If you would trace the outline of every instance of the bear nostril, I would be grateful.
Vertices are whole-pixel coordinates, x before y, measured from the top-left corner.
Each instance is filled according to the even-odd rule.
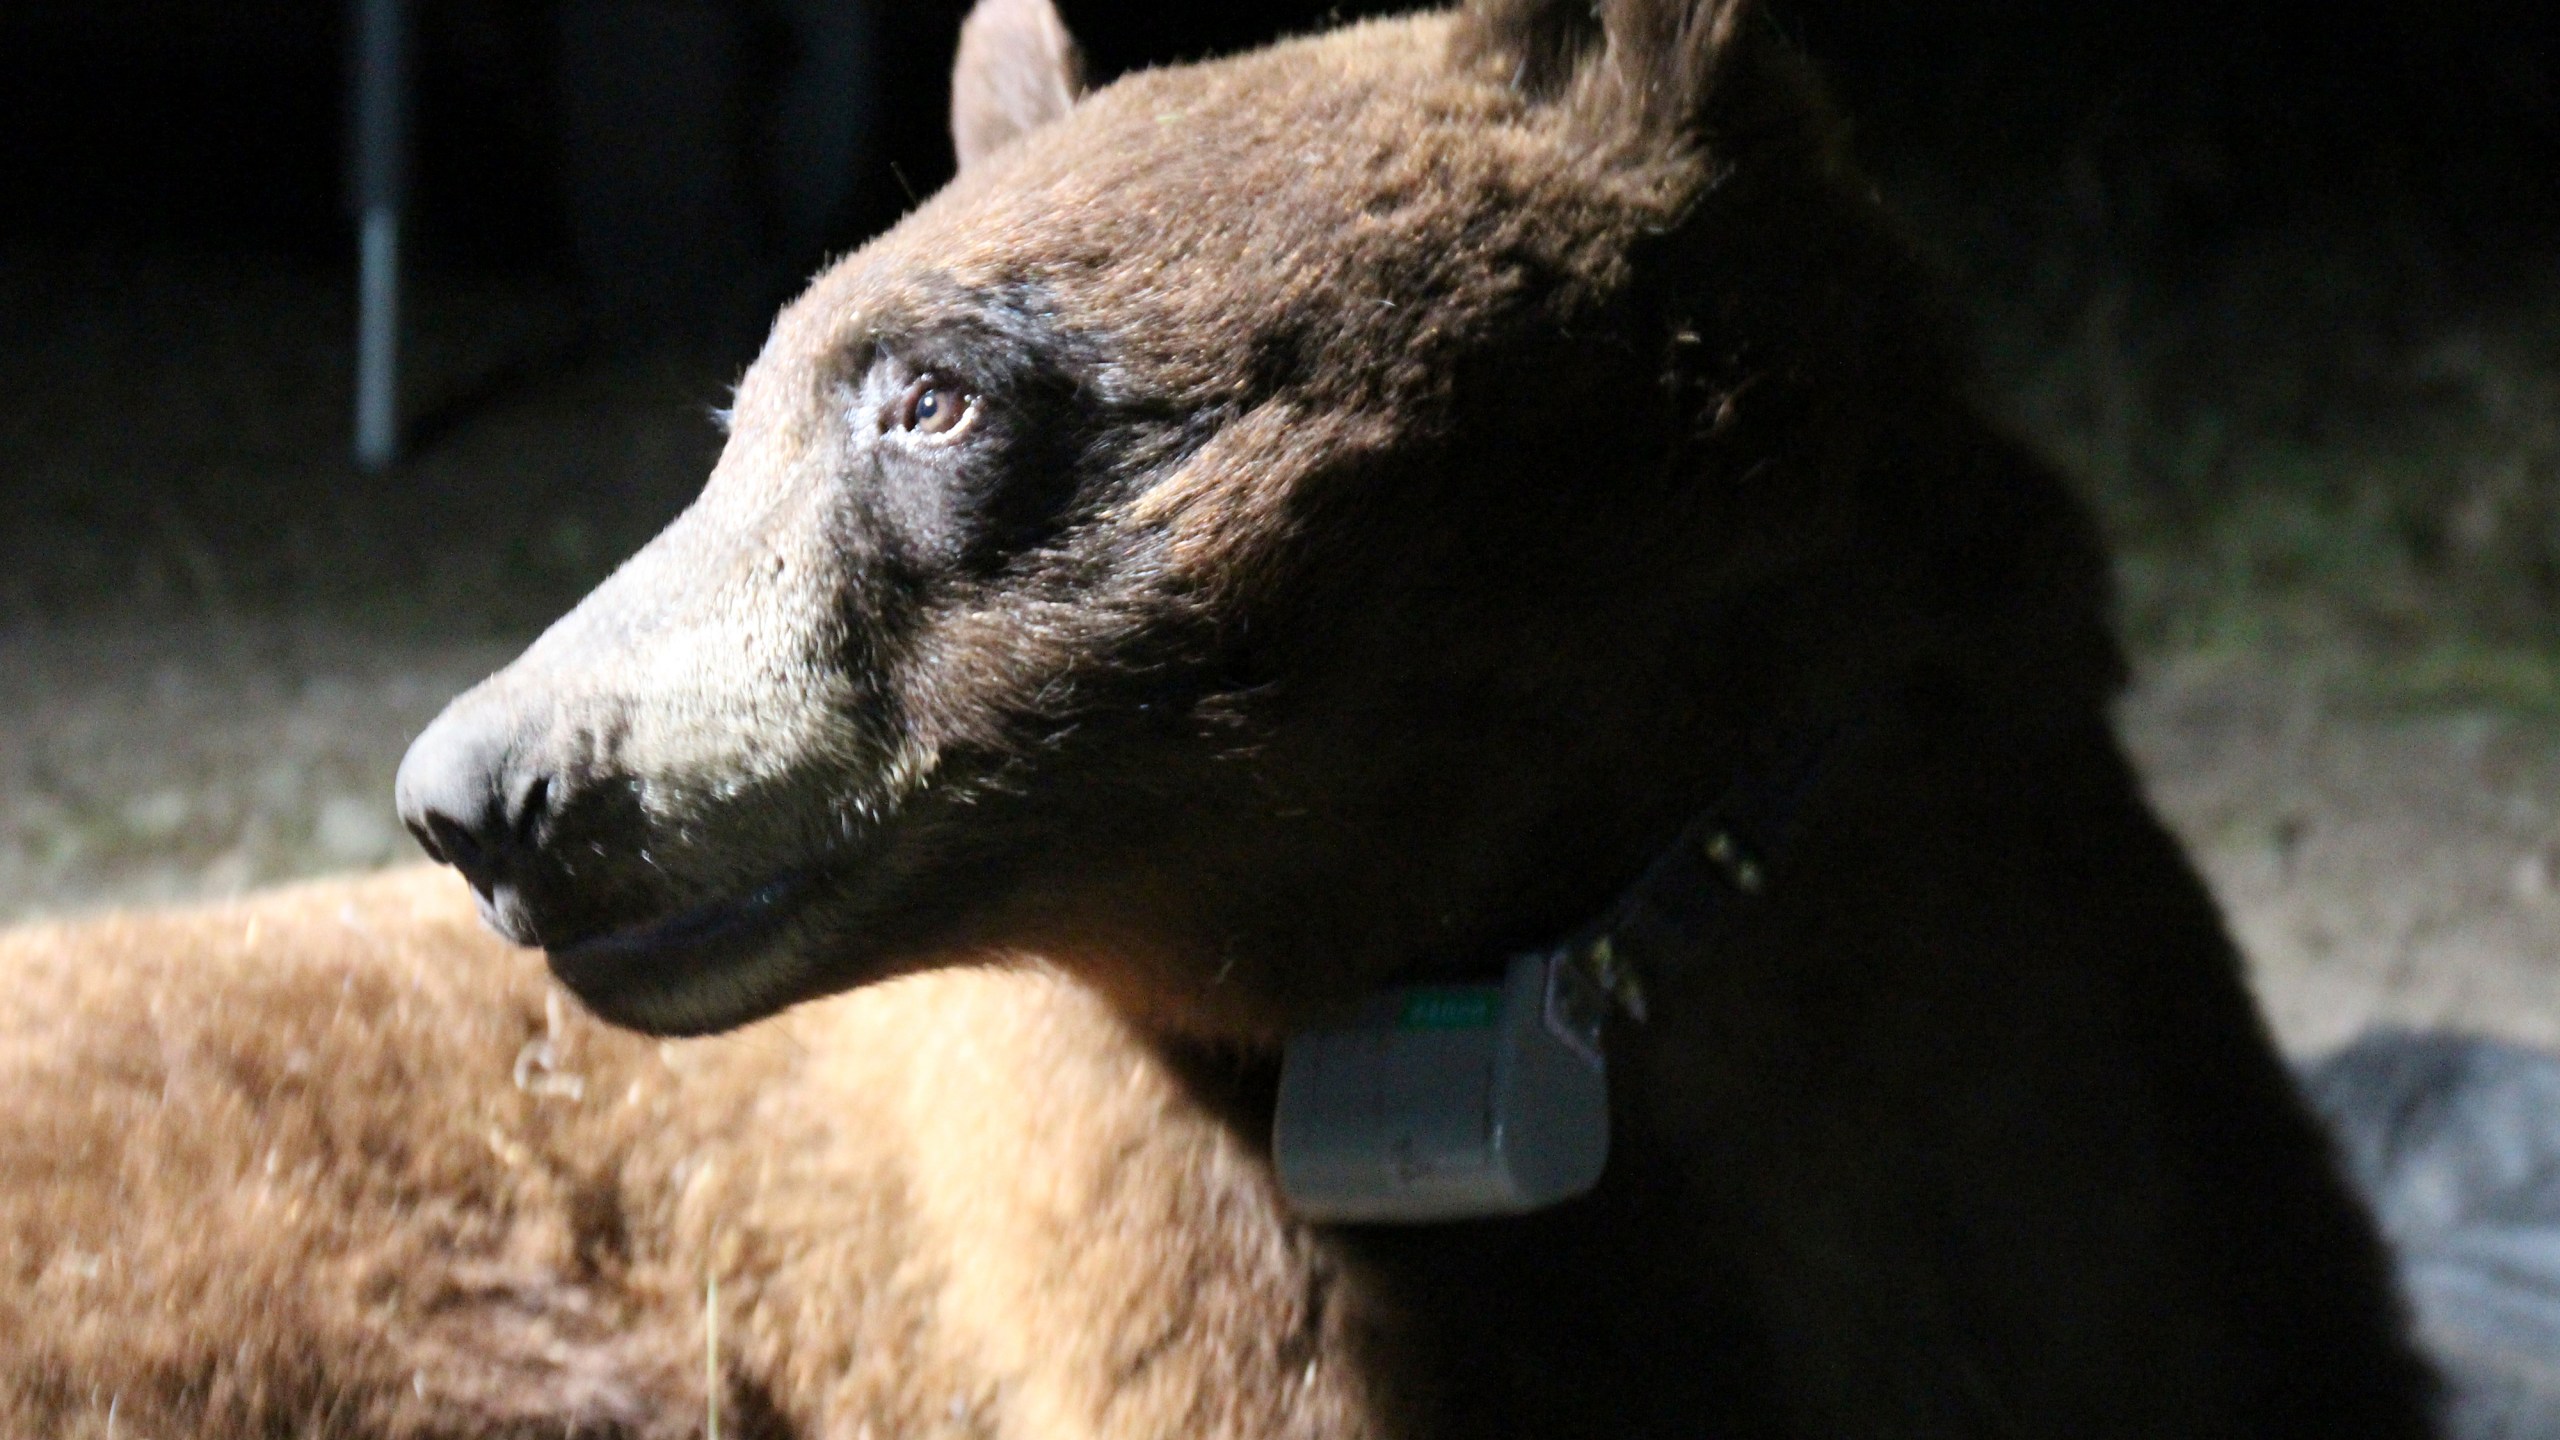
[[[435,858],[456,868],[476,885],[484,885],[491,877],[488,853],[467,827],[442,814],[432,814],[425,818],[423,844]]]
[[[539,847],[543,840],[550,815],[550,798],[553,788],[548,775],[535,775],[526,785],[515,807],[512,828],[512,840],[521,851],[530,852]]]
[[[506,709],[469,703],[467,697],[422,732],[403,761],[394,786],[402,822],[430,858],[454,867],[483,895],[532,880],[554,839],[560,812],[571,797],[571,782],[530,753],[537,745],[525,737],[520,721]]]

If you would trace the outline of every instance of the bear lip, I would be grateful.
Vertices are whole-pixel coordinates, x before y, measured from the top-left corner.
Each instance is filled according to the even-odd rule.
[[[781,1005],[767,994],[788,989],[773,945],[809,895],[807,876],[793,872],[769,881],[741,896],[716,900],[545,950],[552,972],[604,1019],[657,1033],[698,1033],[738,1026]]]

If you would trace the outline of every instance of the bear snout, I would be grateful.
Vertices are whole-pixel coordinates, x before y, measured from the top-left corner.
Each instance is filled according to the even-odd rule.
[[[521,728],[496,707],[467,701],[440,715],[411,745],[398,771],[395,786],[396,808],[404,825],[430,857],[461,872],[494,918],[515,915],[522,907],[507,902],[531,877],[570,797],[570,786],[523,741]],[[533,936],[508,934],[520,943],[532,943]]]

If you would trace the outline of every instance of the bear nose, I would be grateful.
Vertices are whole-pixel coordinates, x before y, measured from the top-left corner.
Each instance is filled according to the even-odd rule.
[[[395,785],[396,807],[405,826],[431,858],[455,867],[482,896],[524,877],[551,829],[562,787],[543,767],[526,761],[516,728],[484,707],[464,706],[446,712],[413,742],[399,768]]]

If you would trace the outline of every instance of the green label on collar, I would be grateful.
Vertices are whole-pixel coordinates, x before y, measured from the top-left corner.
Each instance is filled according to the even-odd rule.
[[[1493,1028],[1497,1021],[1503,992],[1494,986],[1421,988],[1407,994],[1398,1021],[1400,1029],[1434,1031]]]

